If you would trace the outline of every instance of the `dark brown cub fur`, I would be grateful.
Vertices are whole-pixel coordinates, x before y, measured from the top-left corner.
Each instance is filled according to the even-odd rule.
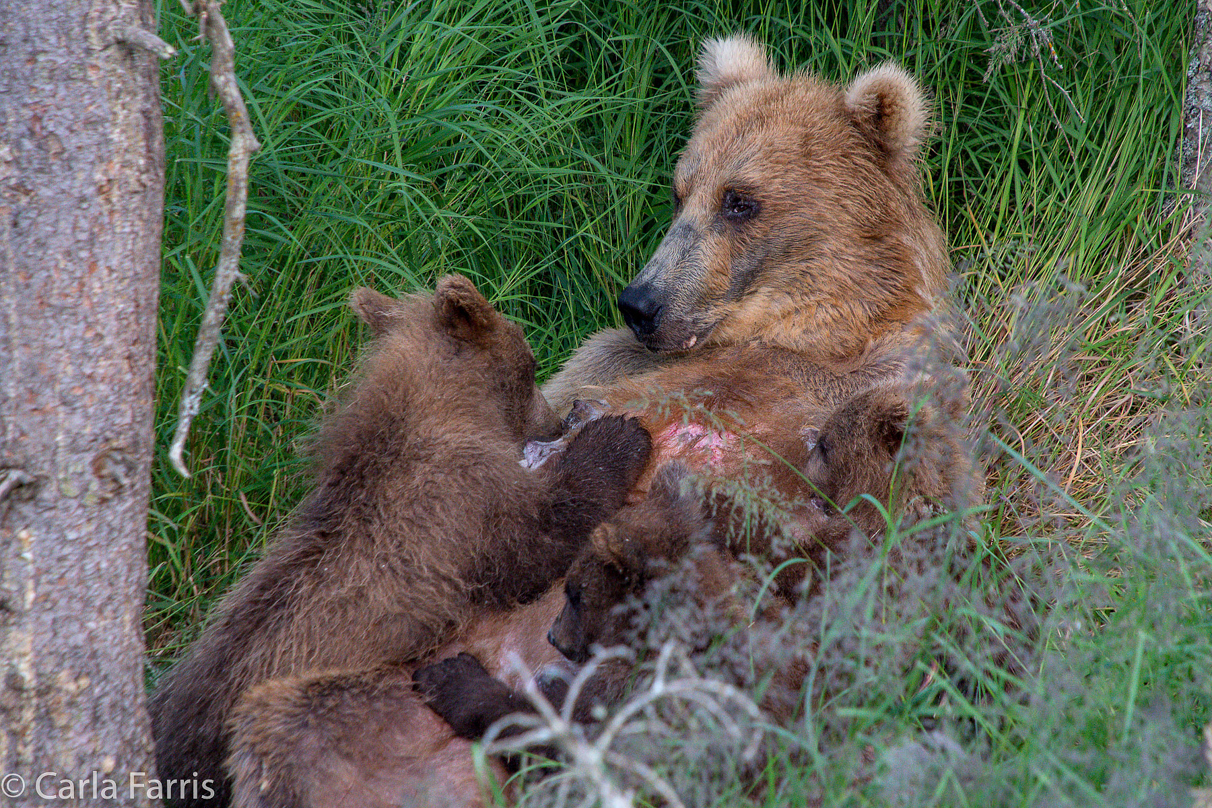
[[[697,590],[717,597],[730,591],[738,573],[725,543],[704,513],[702,497],[693,486],[685,466],[675,461],[664,465],[655,476],[647,500],[624,509],[594,531],[587,545],[570,567],[565,580],[565,603],[548,636],[553,645],[573,662],[583,663],[589,659],[593,645],[615,645],[628,631],[630,619],[617,608],[630,595],[641,592],[648,581],[667,572],[690,552],[696,555]]]
[[[974,504],[979,492],[963,430],[962,400],[945,403],[919,399],[913,390],[902,385],[883,385],[859,394],[840,406],[823,424],[804,465],[805,477],[820,494],[828,524],[817,533],[818,542],[836,551],[854,528],[872,537],[887,527],[884,515],[864,494],[872,496],[894,516],[901,515],[910,520],[937,510],[958,511]]]
[[[361,670],[332,670],[270,680],[247,690],[232,711],[229,770],[233,778],[232,802],[236,808],[479,808],[483,791],[471,746],[426,706],[412,684],[412,664],[378,666]],[[535,602],[503,610],[479,610],[454,640],[432,656],[437,659],[466,650],[490,668],[498,689],[512,693],[538,672],[552,666],[558,669],[569,667],[543,637],[562,604],[562,593],[555,587]],[[462,654],[445,661],[454,665],[472,657]],[[491,760],[488,774],[504,773]]]
[[[419,659],[446,642],[477,608],[508,606],[538,598],[566,568],[595,524],[619,507],[647,460],[651,442],[639,424],[618,418],[604,419],[584,430],[560,460],[535,473],[520,466],[524,439],[554,437],[560,424],[534,385],[534,359],[520,329],[497,313],[466,278],[452,275],[441,280],[434,295],[395,300],[363,288],[354,294],[351,304],[376,337],[350,401],[322,425],[315,447],[315,486],[265,555],[222,602],[188,655],[165,677],[150,703],[160,777],[212,779],[220,796],[210,804],[225,804],[228,790],[221,768],[228,751],[227,718],[239,694],[260,681],[330,668],[360,668]]]
[[[564,604],[549,633],[550,642],[574,663],[588,661],[594,647],[624,644],[639,648],[648,646],[647,632],[654,622],[643,596],[650,585],[677,578],[676,595],[689,599],[683,611],[704,624],[739,626],[750,622],[751,599],[746,596],[746,585],[757,588],[752,569],[736,558],[729,548],[725,531],[708,519],[703,496],[683,464],[673,461],[660,468],[654,478],[647,500],[625,508],[596,529],[566,576]],[[491,722],[515,712],[534,712],[528,702],[465,656],[420,669],[414,677],[425,685],[427,704],[462,737],[475,740]],[[603,664],[580,692],[571,714],[581,721],[591,721],[595,704],[612,705],[625,691],[633,670],[630,664],[617,659]],[[787,718],[803,677],[803,665],[788,664],[773,673],[777,687],[768,687],[762,704],[778,718]],[[759,620],[774,620],[782,607],[780,601],[760,612]],[[704,651],[719,637],[707,631],[696,651]],[[548,694],[558,704],[563,693],[553,687]]]

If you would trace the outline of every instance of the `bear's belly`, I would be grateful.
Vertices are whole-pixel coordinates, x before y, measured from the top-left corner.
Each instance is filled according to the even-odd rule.
[[[570,676],[578,669],[547,641],[547,634],[565,603],[562,579],[550,587],[541,598],[528,604],[497,612],[491,612],[477,617],[459,639],[437,653],[435,661],[465,651],[476,657],[492,675],[516,690],[523,690],[527,681],[537,676],[551,676],[558,670]]]
[[[715,473],[723,472],[728,457],[738,451],[739,436],[735,433],[725,430],[716,430],[694,422],[670,424],[659,434],[653,435],[654,451],[664,460],[676,458],[682,460],[693,467],[705,467]]]

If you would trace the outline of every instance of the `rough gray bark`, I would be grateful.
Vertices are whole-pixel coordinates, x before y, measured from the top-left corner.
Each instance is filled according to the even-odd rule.
[[[0,804],[46,805],[35,789],[38,774],[55,772],[40,785],[61,799],[68,780],[76,805],[148,805],[156,794],[130,786],[129,772],[151,774],[152,749],[144,704],[142,617],[146,579],[145,533],[152,445],[153,379],[164,175],[158,77],[153,15],[150,0],[62,0],[52,3],[0,0],[0,776]],[[24,792],[15,798],[15,773],[25,779]],[[110,799],[107,780],[119,787]]]
[[[1206,238],[1208,231],[1210,203],[1212,199],[1212,0],[1198,0],[1197,11],[1194,19],[1192,48],[1188,65],[1188,80],[1183,112],[1184,126],[1180,157],[1181,187],[1195,190],[1197,194],[1192,206],[1193,225],[1192,234],[1196,241],[1199,258],[1195,261],[1198,277],[1206,277],[1208,261],[1206,245],[1199,244]]]

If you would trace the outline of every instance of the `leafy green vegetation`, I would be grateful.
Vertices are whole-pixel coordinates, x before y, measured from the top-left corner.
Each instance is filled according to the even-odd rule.
[[[702,38],[744,29],[768,43],[777,64],[840,80],[891,57],[906,65],[933,92],[938,128],[925,157],[924,188],[950,239],[973,382],[975,427],[989,475],[982,545],[994,559],[1039,559],[1048,615],[1031,647],[1030,665],[1009,683],[998,678],[972,631],[955,633],[953,624],[971,618],[992,631],[1013,631],[960,604],[943,624],[854,621],[848,660],[904,642],[951,647],[956,677],[911,654],[912,676],[876,665],[881,687],[860,676],[798,729],[800,752],[768,762],[771,806],[819,799],[828,805],[1186,805],[1188,787],[1199,783],[1200,730],[1212,717],[1212,643],[1206,287],[1186,269],[1186,201],[1174,185],[1191,7],[1140,0],[1067,3],[933,0],[639,4],[584,0],[425,0],[400,4],[377,0],[234,0],[224,8],[237,42],[237,69],[263,151],[253,159],[243,273],[186,455],[193,479],[179,479],[166,460],[176,405],[219,247],[227,125],[206,92],[208,55],[176,3],[160,4],[161,35],[182,52],[164,66],[167,186],[147,629],[155,663],[171,659],[195,634],[207,610],[271,536],[303,491],[301,440],[348,376],[361,337],[343,302],[358,284],[396,293],[425,287],[447,271],[466,272],[506,314],[522,322],[547,375],[590,333],[617,322],[612,299],[657,245],[670,214],[668,180],[692,121],[694,57]],[[974,605],[1014,566],[1008,562],[966,577],[962,590]],[[851,594],[851,608],[873,609],[861,584]],[[923,728],[951,740],[926,743]]]

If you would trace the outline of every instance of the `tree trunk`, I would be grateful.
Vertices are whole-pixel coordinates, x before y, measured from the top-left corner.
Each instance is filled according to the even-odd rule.
[[[1180,183],[1182,188],[1194,190],[1197,195],[1192,206],[1193,266],[1194,282],[1199,283],[1206,279],[1209,271],[1209,246],[1206,242],[1209,232],[1209,197],[1212,193],[1212,0],[1199,0],[1193,23],[1192,46],[1188,64],[1188,80],[1183,112],[1184,129],[1180,149]]]
[[[0,0],[0,664],[0,804],[46,805],[48,794],[76,805],[147,805],[157,795],[138,785],[153,777],[151,740],[144,704],[142,616],[146,583],[145,537],[152,447],[153,375],[163,199],[163,144],[156,57],[138,45],[155,26],[150,0],[62,0],[52,3]]]

